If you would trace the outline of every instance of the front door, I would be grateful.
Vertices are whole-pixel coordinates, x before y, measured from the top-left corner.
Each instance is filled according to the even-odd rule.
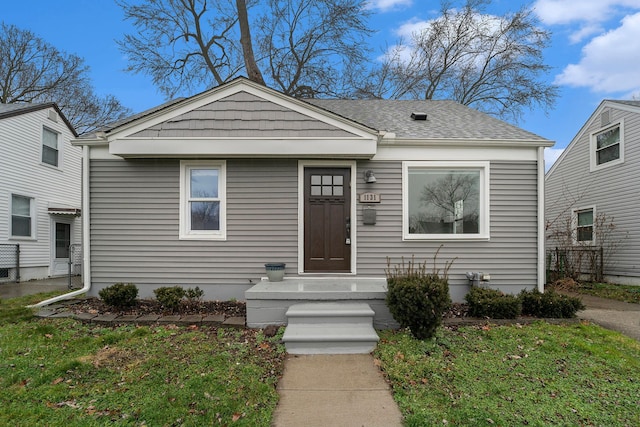
[[[350,204],[351,190],[351,169],[345,168],[307,167],[305,171],[304,182],[304,271],[317,273],[332,272],[342,273],[351,271],[351,208]]]
[[[53,223],[52,250],[52,255],[51,276],[58,276],[68,274],[68,265],[70,253],[71,237],[71,226],[70,222],[54,220]]]

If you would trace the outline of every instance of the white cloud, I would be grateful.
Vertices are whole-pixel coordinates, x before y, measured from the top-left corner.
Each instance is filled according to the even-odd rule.
[[[548,147],[544,149],[544,157],[546,170],[550,170],[549,169],[555,162],[563,152],[564,148],[561,149],[549,148]]]
[[[392,10],[412,6],[412,0],[370,0],[367,4],[367,8],[372,9],[377,9],[382,12],[386,12]]]
[[[405,39],[410,40],[412,35],[420,32],[429,27],[431,21],[418,20],[414,18],[404,23],[394,31],[397,35]]]
[[[582,50],[582,58],[578,64],[569,64],[555,80],[556,84],[578,87],[589,87],[594,91],[603,93],[626,92],[632,92],[640,89],[640,72],[638,72],[638,58],[640,58],[640,30],[640,13],[626,16],[622,21],[621,26],[592,39]]]

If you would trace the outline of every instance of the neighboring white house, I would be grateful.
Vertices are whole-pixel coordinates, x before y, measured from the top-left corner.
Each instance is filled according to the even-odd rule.
[[[0,281],[25,280],[38,279],[66,274],[68,270],[69,245],[81,243],[81,225],[80,221],[82,150],[70,144],[70,140],[77,136],[72,126],[54,103],[33,104],[0,104],[0,183]],[[19,274],[16,270],[16,245],[19,245]]]
[[[547,249],[554,249],[563,238],[553,238],[552,234],[564,236],[565,246],[574,247],[604,247],[603,277],[612,283],[640,284],[640,223],[638,214],[640,209],[640,185],[637,180],[640,175],[640,101],[604,100],[588,119],[560,157],[546,175],[546,197],[545,208],[548,231]],[[557,233],[564,228],[565,233]]]

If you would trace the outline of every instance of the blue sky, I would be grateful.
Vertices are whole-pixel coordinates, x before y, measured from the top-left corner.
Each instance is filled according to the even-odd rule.
[[[526,111],[518,126],[556,142],[555,148],[547,149],[547,168],[568,144],[603,99],[623,99],[640,98],[640,0],[493,0],[486,12],[498,14],[519,9],[522,5],[530,5],[540,19],[542,26],[553,33],[551,47],[545,51],[545,62],[553,68],[546,79],[560,86],[560,96],[554,108],[546,114],[538,111]],[[121,9],[111,0],[60,0],[56,2],[41,0],[28,0],[16,1],[4,0],[0,20],[32,31],[59,49],[82,56],[90,68],[93,84],[99,94],[113,94],[126,106],[138,112],[162,103],[163,99],[148,77],[125,72],[126,58],[118,49],[115,40],[134,30],[129,21],[124,21]],[[375,13],[370,25],[378,32],[372,41],[373,50],[381,54],[384,47],[394,44],[398,39],[437,16],[440,1],[428,0],[370,0],[370,6]]]

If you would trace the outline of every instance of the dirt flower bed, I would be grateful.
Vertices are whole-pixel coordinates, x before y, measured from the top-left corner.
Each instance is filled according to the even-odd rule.
[[[234,317],[242,317],[246,316],[246,308],[245,303],[234,301],[182,301],[176,310],[168,310],[161,305],[157,300],[149,299],[136,300],[136,305],[125,308],[115,308],[106,304],[99,298],[92,297],[79,300],[70,308],[75,314],[84,313],[94,314],[137,315],[149,315],[153,314],[164,315],[214,315],[223,314],[225,318]]]

